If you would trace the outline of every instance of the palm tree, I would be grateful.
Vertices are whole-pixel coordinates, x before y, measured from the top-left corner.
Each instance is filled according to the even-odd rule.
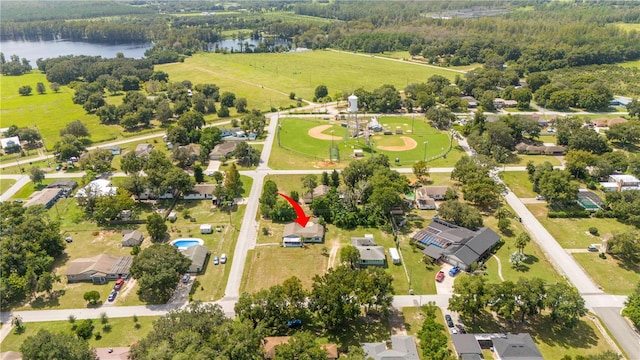
[[[523,250],[525,246],[529,243],[531,239],[529,234],[526,232],[521,232],[517,237],[515,241],[515,245],[521,254],[524,254]]]

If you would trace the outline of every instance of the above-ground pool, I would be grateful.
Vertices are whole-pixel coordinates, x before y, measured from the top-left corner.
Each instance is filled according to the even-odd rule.
[[[180,249],[184,249],[197,245],[203,245],[203,240],[198,238],[180,238],[170,242],[170,244]]]

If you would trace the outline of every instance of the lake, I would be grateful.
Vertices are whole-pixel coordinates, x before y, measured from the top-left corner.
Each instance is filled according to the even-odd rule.
[[[287,47],[291,45],[286,39],[280,38],[269,38],[249,39],[251,38],[242,40],[236,39],[232,39],[222,40],[212,44],[209,48],[210,51],[215,51],[217,47],[220,50],[226,49],[227,50],[236,52],[241,50],[240,42],[242,44],[243,49],[246,43],[249,47],[253,49],[263,42],[267,43],[267,47],[280,46]]]
[[[33,68],[37,68],[36,60],[40,58],[53,58],[68,55],[76,55],[99,56],[106,58],[114,58],[118,52],[123,53],[125,57],[132,58],[143,58],[146,50],[151,47],[151,43],[133,44],[119,44],[115,45],[59,40],[52,40],[48,41],[0,41],[0,51],[4,53],[6,59],[8,60],[11,55],[17,55],[21,58],[27,58]]]

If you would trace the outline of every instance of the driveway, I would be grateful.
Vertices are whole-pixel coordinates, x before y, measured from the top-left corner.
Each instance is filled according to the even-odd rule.
[[[453,288],[455,277],[451,277],[449,274],[449,270],[454,266],[448,264],[444,264],[441,269],[445,274],[445,276],[442,282],[438,282],[434,280],[435,281],[437,294],[453,294]],[[460,274],[459,272],[456,276]]]

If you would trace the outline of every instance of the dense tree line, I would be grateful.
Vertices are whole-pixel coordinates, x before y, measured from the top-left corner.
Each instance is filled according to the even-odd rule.
[[[15,76],[22,75],[31,71],[32,67],[27,59],[25,58],[20,59],[18,55],[11,55],[8,62],[5,58],[4,53],[0,52],[0,74],[7,76]]]
[[[505,163],[509,161],[517,144],[523,141],[533,141],[540,135],[540,128],[537,122],[527,117],[509,114],[501,117],[498,121],[490,122],[486,122],[486,116],[479,112],[476,112],[473,121],[468,122],[463,129],[463,133],[468,134],[468,140],[470,145],[477,153],[477,154],[500,163]]]
[[[391,304],[392,278],[383,269],[374,267],[357,270],[342,265],[330,270],[322,276],[316,275],[313,280],[312,290],[308,291],[303,288],[300,280],[295,277],[288,279],[282,284],[251,294],[243,293],[235,307],[236,314],[241,321],[249,321],[255,329],[260,328],[268,335],[280,335],[294,332],[287,323],[296,319],[301,320],[304,328],[313,328],[317,326],[332,333],[342,332],[349,328],[364,314],[374,312],[386,314]]]
[[[43,1],[26,3],[19,1],[6,1],[2,3],[3,22],[22,22],[59,19],[63,20],[125,15],[148,14],[153,13],[153,10],[123,2],[103,1],[86,1],[82,3],[78,3],[70,1],[52,2]]]
[[[623,310],[622,314],[630,319],[636,328],[640,328],[640,282],[634,290],[634,292],[630,295],[625,303],[626,307]]]
[[[458,181],[462,186],[462,191],[465,200],[481,208],[496,208],[500,203],[500,194],[503,190],[502,186],[498,184],[489,176],[489,172],[487,167],[475,162],[474,159],[468,156],[463,156],[455,165],[451,174],[451,178]],[[455,218],[460,217],[460,221],[467,222],[473,226],[461,225],[470,228],[478,227],[482,225],[481,216],[479,225],[477,221],[479,213],[473,217],[465,210],[466,215],[460,214],[454,214],[460,211],[453,211]]]
[[[29,298],[35,293],[45,291],[50,292],[55,281],[59,280],[51,273],[53,262],[64,252],[65,244],[60,233],[60,224],[50,219],[44,206],[35,206],[24,208],[19,204],[4,201],[0,206],[0,212],[4,214],[0,222],[0,249],[2,256],[0,256],[0,291],[3,307],[10,306]]]
[[[550,162],[546,162],[535,166],[531,163],[527,165],[527,169],[530,181],[532,182],[534,191],[542,195],[547,200],[549,204],[556,206],[568,206],[574,204],[577,199],[578,188],[578,184],[574,182],[571,173],[565,170],[554,169]]]
[[[487,308],[505,320],[518,320],[523,323],[526,317],[541,316],[540,313],[547,313],[555,327],[571,329],[578,325],[579,319],[587,313],[584,300],[575,288],[565,283],[547,284],[540,278],[520,278],[517,282],[507,281],[496,284],[489,284],[485,278],[478,276],[463,276],[458,279],[454,285],[454,294],[449,303],[449,309],[457,312],[473,322],[480,315],[485,312]]]

